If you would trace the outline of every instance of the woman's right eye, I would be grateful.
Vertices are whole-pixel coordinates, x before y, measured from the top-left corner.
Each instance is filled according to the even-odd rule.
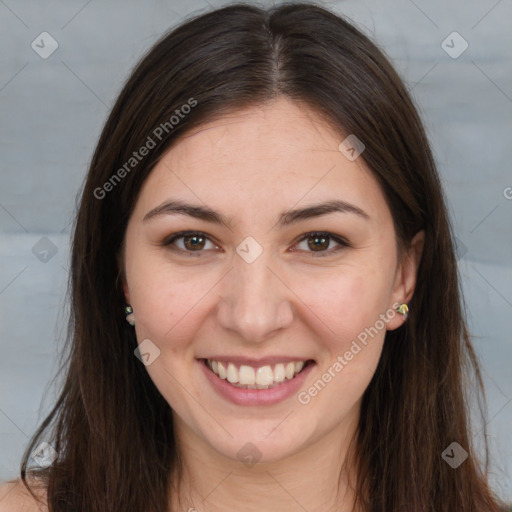
[[[197,256],[193,253],[197,253],[198,257],[208,242],[214,246],[213,248],[217,247],[204,232],[188,231],[174,234],[163,241],[162,245],[175,252]],[[180,248],[178,241],[182,241]]]

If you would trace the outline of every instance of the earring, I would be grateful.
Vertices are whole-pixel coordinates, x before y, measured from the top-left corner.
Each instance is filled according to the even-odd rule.
[[[404,315],[405,319],[407,319],[408,315],[409,309],[408,305],[405,303],[401,304],[397,307],[397,312],[403,315]]]
[[[126,321],[132,326],[136,325],[135,324],[135,318],[134,316],[132,307],[129,305],[127,305],[124,310],[126,317]]]

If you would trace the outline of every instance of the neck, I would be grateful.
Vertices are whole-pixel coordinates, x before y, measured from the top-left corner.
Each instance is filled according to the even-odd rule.
[[[187,512],[228,512],[242,508],[247,512],[260,512],[264,510],[285,510],[292,512],[360,512],[352,507],[354,496],[354,471],[346,465],[348,445],[356,432],[357,423],[354,418],[349,428],[335,429],[305,448],[275,462],[263,462],[250,466],[221,455],[177,419],[175,423],[182,466],[182,478],[172,496],[172,511]]]

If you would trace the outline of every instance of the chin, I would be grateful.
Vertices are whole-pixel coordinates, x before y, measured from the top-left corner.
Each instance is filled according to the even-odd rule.
[[[281,420],[267,420],[262,423],[254,420],[244,421],[237,425],[226,423],[225,428],[232,434],[233,438],[225,433],[211,437],[211,430],[205,440],[215,451],[225,457],[251,466],[255,463],[274,463],[291,456],[301,450],[308,441],[304,428],[300,429],[302,433],[300,438],[294,437],[296,433],[290,431],[284,427],[285,420],[280,429],[278,426]]]

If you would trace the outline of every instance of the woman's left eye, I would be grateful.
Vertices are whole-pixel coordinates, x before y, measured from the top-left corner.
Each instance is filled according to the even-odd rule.
[[[344,248],[349,247],[349,244],[343,239],[337,236],[327,232],[313,232],[307,234],[299,240],[299,243],[306,242],[308,248],[313,250],[310,252],[318,253],[314,255],[319,257],[327,256]],[[326,250],[330,245],[331,240],[335,242],[338,245],[328,251]]]
[[[167,238],[161,244],[176,252],[185,253],[189,255],[199,256],[207,243],[212,244],[213,248],[219,247],[212,242],[209,236],[201,232],[179,232]],[[297,243],[297,246],[306,241],[308,249],[300,249],[309,252],[316,253],[315,256],[325,256],[350,246],[345,240],[337,236],[327,232],[311,232],[304,235]],[[329,249],[332,240],[338,245]],[[177,241],[183,241],[179,245]]]

